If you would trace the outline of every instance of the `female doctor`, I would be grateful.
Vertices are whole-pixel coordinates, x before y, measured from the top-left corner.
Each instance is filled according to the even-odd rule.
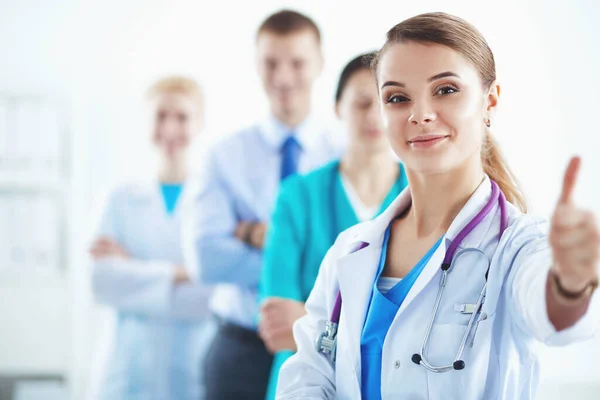
[[[180,233],[190,195],[186,181],[188,174],[187,153],[191,140],[201,128],[203,107],[201,89],[195,81],[182,77],[171,77],[158,81],[148,92],[153,122],[152,141],[158,151],[160,161],[156,176],[147,182],[138,182],[126,185],[114,191],[108,203],[98,236],[91,249],[93,260],[92,286],[96,300],[115,309],[117,316],[114,338],[100,391],[102,399],[119,400],[145,400],[160,399],[185,400],[202,398],[200,370],[201,360],[213,329],[207,317],[208,289],[195,283],[189,268],[183,262]]]
[[[336,92],[336,113],[342,122],[348,135],[348,146],[342,158],[307,174],[289,177],[282,185],[268,232],[261,275],[261,297],[265,298],[261,308],[259,331],[268,349],[275,353],[268,389],[267,399],[274,399],[279,370],[284,361],[292,355],[295,348],[292,330],[294,321],[305,314],[304,303],[312,290],[323,258],[340,232],[362,221],[370,220],[387,208],[390,204],[407,185],[405,170],[391,152],[389,144],[382,131],[377,92],[374,77],[370,70],[370,62],[374,54],[363,54],[350,61],[342,71]]]
[[[391,146],[405,164],[410,185],[385,212],[371,222],[362,223],[342,233],[325,258],[313,291],[306,304],[307,315],[295,325],[294,334],[299,351],[283,366],[279,376],[278,399],[534,399],[539,378],[538,344],[561,345],[592,337],[599,318],[597,283],[600,234],[592,214],[577,207],[571,198],[581,160],[575,158],[569,163],[548,236],[544,223],[525,214],[524,203],[490,133],[499,96],[492,53],[480,33],[463,20],[440,12],[413,17],[392,28],[375,64],[382,114]]]

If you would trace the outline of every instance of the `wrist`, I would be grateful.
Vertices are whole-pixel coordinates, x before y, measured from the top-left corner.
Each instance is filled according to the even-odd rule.
[[[549,271],[549,277],[550,283],[556,298],[562,301],[562,303],[569,304],[577,304],[584,300],[588,300],[598,286],[598,279],[596,278],[582,285],[580,284],[574,284],[565,285],[562,278],[554,268]]]
[[[240,239],[246,244],[251,245],[252,234],[254,227],[255,223],[251,222],[244,222],[242,228],[241,234],[240,235]]]

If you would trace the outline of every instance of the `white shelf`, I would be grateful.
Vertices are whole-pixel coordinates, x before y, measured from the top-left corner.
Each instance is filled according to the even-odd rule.
[[[68,283],[69,277],[66,269],[43,269],[27,268],[18,270],[9,266],[9,268],[0,268],[0,289],[5,288],[20,288],[51,287],[61,287]]]
[[[68,189],[69,182],[57,180],[45,180],[47,181],[30,179],[22,180],[12,180],[0,179],[0,193],[5,192],[55,192],[59,193]]]

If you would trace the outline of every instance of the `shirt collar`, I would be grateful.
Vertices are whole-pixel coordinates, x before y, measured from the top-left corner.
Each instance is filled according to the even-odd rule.
[[[260,132],[270,146],[278,150],[282,148],[283,144],[290,134],[294,133],[298,142],[303,149],[308,149],[312,148],[323,133],[318,124],[317,118],[311,115],[294,128],[291,128],[278,120],[275,116],[272,115],[260,124]]]

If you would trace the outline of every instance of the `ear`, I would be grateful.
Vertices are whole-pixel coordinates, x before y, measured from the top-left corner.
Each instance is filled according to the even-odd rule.
[[[499,101],[500,93],[501,89],[495,80],[491,85],[486,96],[486,111],[489,118],[492,118],[496,111]]]
[[[339,101],[336,101],[334,109],[335,114],[338,119],[340,119],[341,116],[340,113]]]

